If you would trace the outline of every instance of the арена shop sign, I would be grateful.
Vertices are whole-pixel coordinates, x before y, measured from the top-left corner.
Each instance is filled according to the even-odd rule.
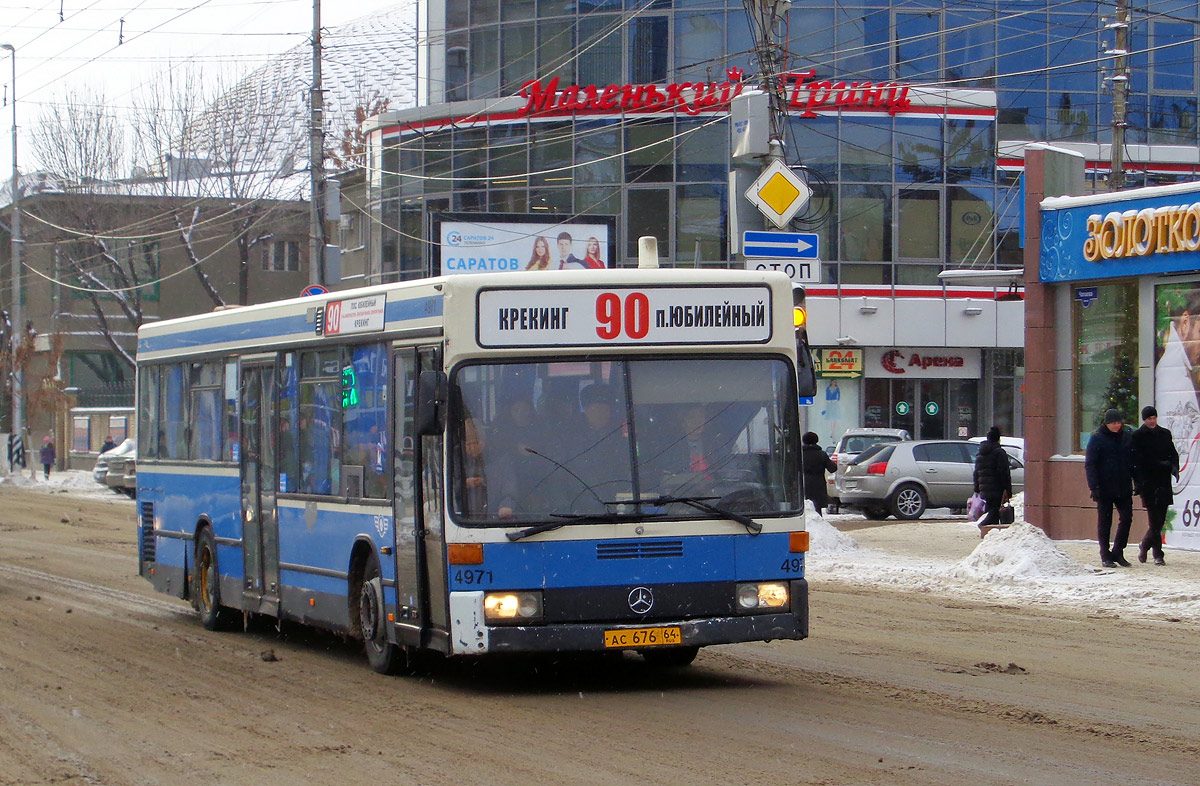
[[[864,377],[900,379],[909,378],[921,379],[942,378],[981,378],[981,350],[977,348],[956,348],[870,347],[864,349]]]

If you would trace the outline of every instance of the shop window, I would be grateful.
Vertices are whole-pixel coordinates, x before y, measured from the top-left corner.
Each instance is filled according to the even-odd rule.
[[[722,50],[725,26],[724,11],[711,12],[687,13],[680,12],[675,15],[675,68],[672,80],[679,82],[700,82],[723,81],[723,69],[714,67],[712,60],[713,54]]]
[[[491,23],[499,21],[499,0],[470,0],[470,25],[475,26],[482,24]]]
[[[790,139],[796,150],[803,151],[803,165],[829,179],[838,179],[838,117],[799,118],[796,113],[788,117]]]
[[[676,264],[686,264],[689,260],[698,265],[704,261],[724,260],[728,259],[725,231],[727,225],[725,185],[711,184],[679,186],[677,191],[676,248]]]
[[[495,98],[498,92],[500,80],[499,42],[496,27],[484,29],[473,29],[470,33],[469,56],[469,70],[471,81],[468,88],[469,97],[473,99],[482,98]]]
[[[658,238],[658,254],[660,259],[670,258],[671,218],[673,214],[670,189],[662,188],[652,189],[630,189],[627,193],[628,208],[625,214],[627,222],[627,256],[635,260],[638,255],[638,240],[641,236],[650,235]]]
[[[946,149],[946,181],[960,183],[993,183],[995,179],[994,153],[995,149],[995,125],[992,121],[962,120],[948,120],[945,125]]]
[[[678,144],[678,180],[683,181],[726,181],[729,164],[728,136],[729,129],[726,123],[714,123],[710,121],[680,121],[679,126],[680,138]]]
[[[664,16],[638,16],[629,21],[629,81],[634,84],[660,84],[666,82],[667,70],[668,36],[668,19]]]
[[[524,83],[536,76],[536,55],[537,41],[535,23],[531,21],[518,24],[507,24],[500,27],[502,56],[501,95],[516,95]],[[504,7],[506,11],[512,0],[506,0]]]
[[[896,79],[904,81],[931,82],[940,81],[940,74],[938,50],[939,46],[939,15],[923,12],[914,13],[897,13],[895,27],[895,68]]]
[[[875,119],[843,118],[841,124],[842,131],[841,144],[842,180],[853,181],[887,182],[892,179],[894,159],[892,152],[892,123],[890,119]]]
[[[874,262],[891,261],[892,255],[891,231],[892,223],[891,196],[889,190],[878,186],[859,186],[850,185],[842,187],[840,219],[839,223],[841,260],[858,262]]]
[[[1072,450],[1083,452],[1092,433],[1101,425],[1104,412],[1111,407],[1120,410],[1128,423],[1139,423],[1138,386],[1138,311],[1136,282],[1125,281],[1095,285],[1096,298],[1072,298],[1075,363],[1074,376],[1075,388],[1073,417],[1075,438]]]
[[[941,182],[943,178],[943,123],[939,120],[928,120],[914,119],[898,124],[895,133],[896,156],[894,164],[894,175],[896,180],[921,183],[934,183]]]
[[[975,267],[991,267],[994,259],[994,227],[992,203],[994,192],[991,188],[956,188],[947,188],[948,216],[948,251],[951,265],[966,264]]]
[[[941,260],[941,249],[940,190],[903,190],[899,192],[898,201],[900,233],[897,239],[898,255],[901,260]]]
[[[611,121],[581,121],[576,123],[573,140],[576,168],[573,172],[575,184],[619,183],[621,178],[622,168],[621,158],[612,154],[619,149],[621,136],[619,126]]]
[[[578,25],[578,49],[577,64],[579,85],[606,85],[622,82],[622,30],[621,17],[613,15],[604,15],[581,19]]]
[[[1152,91],[1163,91],[1195,93],[1195,64],[1196,56],[1195,27],[1193,23],[1158,21],[1151,23]]]
[[[557,125],[550,126],[540,125],[530,133],[530,185],[568,185],[572,182],[573,174],[572,168],[573,130],[569,124]]]
[[[548,80],[558,77],[561,85],[576,83],[573,53],[575,49],[575,26],[572,21],[542,21],[538,23],[538,62],[537,75],[544,79]]]
[[[675,143],[673,139],[674,127],[670,121],[641,121],[626,130],[625,151],[625,168],[626,182],[669,182],[673,180]]]
[[[995,77],[996,31],[988,13],[947,10],[944,22],[945,30],[945,79],[956,87],[979,88],[995,88]]]

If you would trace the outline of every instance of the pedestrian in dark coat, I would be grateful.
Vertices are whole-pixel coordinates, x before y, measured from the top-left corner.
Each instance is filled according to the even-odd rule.
[[[825,472],[834,472],[837,466],[819,445],[819,436],[814,432],[806,432],[802,438],[801,461],[805,498],[813,503],[818,515],[822,514],[829,501],[826,484]]]
[[[1165,565],[1162,543],[1162,531],[1168,510],[1173,501],[1172,480],[1179,477],[1179,456],[1170,431],[1157,425],[1157,410],[1152,406],[1145,406],[1142,411],[1143,424],[1131,437],[1136,469],[1136,485],[1148,514],[1149,530],[1139,545],[1138,560],[1142,563],[1146,562],[1148,552],[1152,550],[1155,565]]]
[[[98,454],[102,455],[110,450],[114,449],[116,445],[112,436],[108,435],[105,440],[100,449]]]
[[[44,469],[44,474],[47,481],[50,477],[51,469],[56,459],[56,449],[52,437],[46,435],[43,439],[39,457]]]
[[[985,501],[985,513],[977,522],[981,528],[999,523],[998,517],[1001,506],[1009,500],[1012,494],[1011,467],[1009,456],[1000,443],[1001,434],[998,427],[993,426],[988,432],[976,456],[973,478],[974,490]]]
[[[1085,458],[1085,473],[1092,499],[1097,503],[1097,537],[1099,542],[1101,562],[1104,567],[1129,567],[1130,563],[1124,558],[1123,550],[1127,544],[1132,518],[1133,481],[1135,466],[1131,434],[1123,425],[1123,415],[1119,410],[1110,409],[1105,413],[1104,424],[1089,438]],[[1109,538],[1112,526],[1112,515],[1115,507],[1118,514],[1117,528],[1110,547]]]

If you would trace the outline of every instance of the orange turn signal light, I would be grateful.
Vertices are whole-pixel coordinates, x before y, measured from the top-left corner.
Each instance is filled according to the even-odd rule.
[[[793,553],[806,552],[809,550],[809,532],[805,531],[793,532],[789,533],[789,551]]]
[[[483,563],[483,545],[478,543],[468,543],[464,544],[449,544],[447,547],[447,557],[449,564],[458,565],[475,565]]]

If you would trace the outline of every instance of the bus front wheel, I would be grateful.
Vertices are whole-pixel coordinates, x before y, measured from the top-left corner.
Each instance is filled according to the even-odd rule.
[[[386,619],[381,574],[377,558],[371,553],[365,566],[358,596],[357,632],[364,642],[364,649],[371,667],[377,672],[383,674],[393,674],[399,672],[407,657],[400,646],[387,640]]]
[[[197,538],[195,551],[192,594],[194,607],[199,611],[201,622],[206,629],[214,631],[228,628],[232,624],[233,611],[221,604],[220,581],[217,559],[215,539],[210,528],[206,526],[201,529]]]

